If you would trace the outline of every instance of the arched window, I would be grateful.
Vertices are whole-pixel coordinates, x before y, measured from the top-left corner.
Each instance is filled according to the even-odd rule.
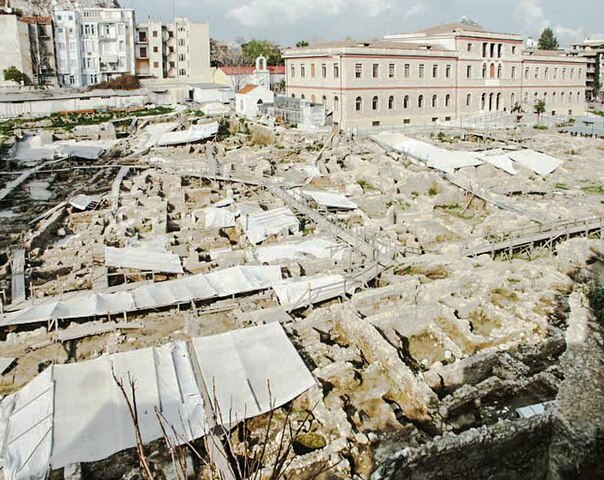
[[[549,79],[549,68],[546,67],[544,71],[544,77],[546,80]]]
[[[497,70],[497,78],[501,78],[502,76],[502,65],[500,65],[502,64],[498,65]]]
[[[467,94],[466,99],[466,106],[470,107],[471,105],[471,94]]]
[[[419,95],[418,100],[418,108],[423,108],[423,106],[424,100],[423,95]]]
[[[260,98],[257,102],[257,105],[261,105],[263,104],[263,100],[261,99]]]
[[[292,93],[291,97],[294,98],[296,98],[296,95]]]
[[[450,94],[447,94],[445,98],[445,107],[450,107],[450,102],[451,98]]]
[[[538,100],[538,94],[536,91],[534,94],[534,101],[537,102]]]
[[[492,111],[494,106],[494,93],[490,93],[489,96],[489,111]]]
[[[496,97],[496,110],[499,111],[501,107],[501,93],[498,93]]]
[[[314,104],[316,103],[316,99],[315,95],[311,95],[311,103]]]
[[[357,97],[355,101],[355,105],[356,111],[361,111],[362,109],[362,101],[361,97]]]
[[[379,100],[377,96],[374,96],[372,100],[372,109],[374,110],[378,110],[379,106]]]
[[[552,103],[555,104],[556,102],[556,92],[553,92],[552,95]]]
[[[327,97],[324,95],[322,98],[322,103],[323,105],[327,105]]]
[[[300,98],[303,100],[305,99],[305,95],[303,93]]]
[[[485,64],[483,64],[482,71],[482,78],[486,78],[487,74],[487,65]]]
[[[564,103],[565,99],[565,93],[563,92],[561,92],[561,98],[560,102],[563,103]]]
[[[486,93],[483,93],[481,99],[481,110],[486,110]]]
[[[569,92],[568,101],[568,103],[572,103],[573,97],[573,92]]]
[[[515,95],[513,92],[510,97],[510,105],[512,108],[515,104]]]
[[[435,108],[438,106],[438,100],[437,95],[433,95],[432,98],[432,107]]]
[[[334,110],[337,111],[339,110],[339,97],[335,96],[334,99]]]
[[[394,96],[390,96],[388,102],[388,107],[390,110],[394,109]]]
[[[404,109],[408,109],[409,105],[409,97],[408,95],[404,97],[403,103],[403,107]]]
[[[525,92],[524,97],[524,103],[528,103],[528,94],[529,96],[528,92]]]
[[[490,78],[495,78],[495,76],[496,68],[494,63],[491,63],[490,66],[490,75],[489,73]]]

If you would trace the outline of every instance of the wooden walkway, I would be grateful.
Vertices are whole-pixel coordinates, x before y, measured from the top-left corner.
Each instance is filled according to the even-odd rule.
[[[25,249],[16,249],[11,252],[11,302],[10,306],[15,306],[24,302],[26,299],[25,270]]]
[[[474,257],[485,254],[489,254],[493,257],[497,254],[505,254],[510,258],[514,253],[523,252],[532,253],[535,247],[540,246],[551,248],[558,241],[568,239],[575,236],[584,236],[593,233],[598,234],[602,239],[604,232],[604,216],[597,216],[567,221],[561,221],[513,230],[481,239],[478,243],[466,244],[462,247],[462,256],[469,257]]]

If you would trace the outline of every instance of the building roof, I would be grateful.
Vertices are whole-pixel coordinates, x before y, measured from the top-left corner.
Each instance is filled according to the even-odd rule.
[[[255,85],[248,85],[246,86],[237,93],[243,95],[244,95],[249,93],[256,89],[259,86]]]
[[[234,67],[220,67],[220,70],[224,72],[227,75],[252,75],[256,70],[254,66],[238,66]],[[285,74],[285,66],[267,66],[267,70],[272,74]]]
[[[81,98],[119,96],[137,96],[146,95],[145,90],[81,90],[62,88],[36,91],[13,91],[5,93],[0,93],[0,103],[13,102],[37,101],[66,99]]]
[[[31,24],[50,25],[51,23],[51,18],[47,16],[23,16],[25,17],[20,17],[19,20],[20,21],[24,23]]]
[[[428,35],[451,33],[462,31],[471,32],[487,32],[482,26],[475,24],[460,22],[455,22],[453,23],[442,24],[435,26],[431,27],[417,31],[416,33],[424,33]]]
[[[359,41],[353,40],[341,40],[339,41],[334,41],[311,44],[307,47],[301,48],[292,48],[288,50],[306,50],[329,49],[359,48],[368,49],[382,49],[405,50],[423,50],[450,51],[440,46],[421,43],[380,40]]]

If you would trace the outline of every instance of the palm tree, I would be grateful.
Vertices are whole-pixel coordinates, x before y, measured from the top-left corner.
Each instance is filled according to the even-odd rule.
[[[544,100],[539,100],[535,103],[534,107],[534,111],[538,116],[538,120],[539,124],[541,123],[541,119],[543,114],[546,110],[546,104]]]

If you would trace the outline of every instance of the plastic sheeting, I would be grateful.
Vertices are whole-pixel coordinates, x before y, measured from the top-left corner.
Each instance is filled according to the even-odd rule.
[[[69,204],[79,210],[83,211],[87,209],[90,205],[94,201],[92,197],[87,195],[79,194],[72,198],[69,202]]]
[[[203,220],[204,228],[208,229],[215,228],[221,228],[234,227],[236,223],[235,213],[223,208],[208,207],[199,211]]]
[[[182,274],[183,270],[179,256],[173,253],[150,250],[143,248],[128,247],[123,248],[105,247],[105,264],[107,267],[130,268],[148,271],[169,273]]]
[[[198,300],[209,299],[269,288],[282,279],[279,266],[237,266],[207,274],[201,274],[159,283],[142,285],[131,290],[112,293],[88,293],[63,299],[53,299],[41,304],[33,305],[24,309],[7,313],[0,318],[0,326],[47,322],[54,319],[62,319],[81,318],[119,314],[125,312],[163,307]]]
[[[478,152],[476,155],[482,160],[486,163],[493,165],[493,166],[502,170],[511,175],[515,175],[518,173],[514,167],[514,163],[510,157],[505,153],[501,150],[491,150],[493,151]]]
[[[171,146],[192,143],[214,136],[218,133],[219,126],[218,122],[212,122],[212,123],[201,125],[193,125],[188,130],[164,133],[158,140],[156,144],[158,146]]]
[[[254,256],[256,260],[262,263],[270,263],[285,259],[290,260],[318,259],[333,258],[338,261],[342,259],[343,251],[343,245],[327,240],[319,238],[299,242],[281,243],[279,244],[259,247],[254,250]]]
[[[316,303],[348,293],[348,290],[354,286],[352,282],[341,275],[333,274],[319,275],[287,280],[273,286],[273,288],[278,298],[280,305],[289,311],[311,304]]]
[[[353,210],[358,208],[358,205],[347,198],[343,194],[331,192],[317,191],[303,190],[302,194],[311,198],[316,202],[319,207],[344,210]]]
[[[249,241],[253,244],[257,244],[263,241],[270,235],[277,234],[288,231],[295,232],[299,231],[299,221],[293,212],[288,207],[282,207],[276,209],[254,213],[246,214],[242,214],[239,220],[244,230]]]
[[[546,176],[550,174],[563,164],[563,161],[546,154],[541,153],[528,149],[524,150],[514,151],[508,153],[509,157],[520,165],[533,171],[539,175]]]
[[[122,450],[136,446],[135,432],[126,401],[114,378],[124,383],[129,400],[131,396],[129,385],[130,378],[136,383],[137,413],[142,440],[146,443],[162,437],[162,424],[168,436],[178,445],[202,437],[213,422],[228,424],[266,412],[290,401],[314,385],[313,377],[278,323],[266,325],[193,340],[190,349],[186,342],[175,342],[162,346],[109,355],[85,362],[52,366],[15,394],[4,399],[0,405],[0,433],[4,432],[4,470],[6,479],[44,479],[50,465],[54,469],[75,463],[98,461]],[[208,393],[213,409],[204,403],[204,388],[211,389]]]

